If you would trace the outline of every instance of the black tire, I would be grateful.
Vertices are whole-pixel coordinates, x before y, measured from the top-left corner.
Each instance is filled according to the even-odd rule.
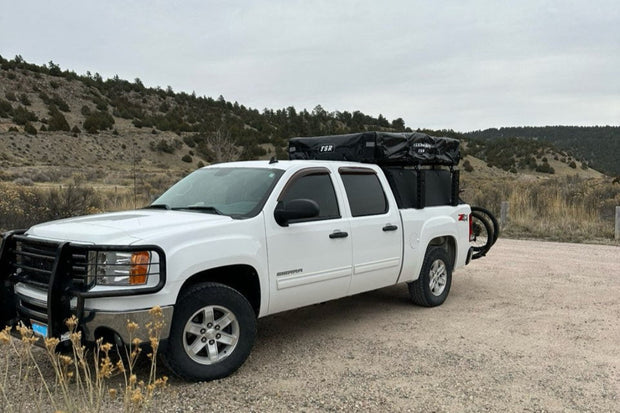
[[[256,335],[256,316],[248,300],[236,290],[218,283],[203,283],[190,287],[181,293],[175,307],[169,338],[166,346],[162,353],[162,361],[174,374],[185,380],[192,381],[208,381],[225,377],[233,373],[244,363],[251,351]]]
[[[441,305],[446,299],[449,293],[451,285],[452,267],[448,254],[444,248],[438,247],[429,247],[426,253],[419,277],[416,281],[408,283],[409,293],[412,301],[419,306],[432,307]],[[444,281],[441,285],[439,281]]]
[[[491,224],[492,228],[492,241],[491,245],[495,244],[499,236],[500,231],[499,224],[495,216],[488,210],[482,207],[475,206],[471,206],[472,212],[477,212],[483,214],[485,219]]]
[[[470,240],[473,252],[472,259],[477,259],[483,257],[489,251],[493,244],[493,231],[491,223],[486,219],[484,215],[478,212],[472,212],[471,217],[472,237]]]

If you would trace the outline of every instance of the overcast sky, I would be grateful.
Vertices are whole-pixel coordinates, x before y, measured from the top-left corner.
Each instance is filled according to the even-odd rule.
[[[355,111],[391,119],[402,117],[409,127],[467,131],[492,127],[528,125],[620,125],[620,1],[560,1],[419,1],[311,1],[284,0],[264,1],[111,1],[30,1],[0,0],[0,55],[9,59],[18,54],[31,63],[43,64],[51,61],[77,73],[98,72],[106,79],[117,74],[128,81],[139,77],[146,86],[160,86],[216,98],[220,96],[257,109],[293,106],[310,110],[319,104],[328,111]]]

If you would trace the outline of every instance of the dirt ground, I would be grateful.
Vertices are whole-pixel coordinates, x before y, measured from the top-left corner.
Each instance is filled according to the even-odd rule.
[[[233,376],[216,382],[189,384],[174,380],[164,400],[158,400],[153,407],[162,411],[406,411],[419,412],[541,411],[620,412],[620,248],[616,246],[585,245],[500,239],[487,257],[455,272],[450,296],[443,306],[431,309],[417,307],[409,303],[406,285],[400,285],[260,319],[256,345],[246,364]]]
[[[256,344],[247,362],[232,377],[209,383],[188,383],[172,378],[168,389],[154,400],[148,411],[177,412],[245,411],[266,412],[313,411],[510,412],[620,412],[620,247],[500,239],[487,257],[454,272],[451,293],[444,305],[430,310],[410,304],[406,285],[400,285],[260,319]],[[103,406],[103,411],[118,412],[121,407],[117,401]],[[27,401],[18,410],[29,411]],[[139,377],[149,375],[145,366]],[[36,358],[45,359],[41,350]]]

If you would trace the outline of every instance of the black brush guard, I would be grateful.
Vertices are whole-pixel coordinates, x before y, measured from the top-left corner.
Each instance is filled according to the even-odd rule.
[[[76,315],[81,322],[88,322],[84,317],[84,299],[91,298],[134,295],[154,293],[162,289],[165,283],[165,257],[162,249],[153,245],[131,246],[87,246],[64,242],[57,242],[34,239],[24,235],[24,230],[7,232],[3,235],[0,250],[0,328],[8,326],[14,327],[21,322],[29,327],[32,320],[47,324],[49,337],[60,337],[68,331],[64,321],[72,315]],[[88,283],[88,254],[90,250],[138,251],[145,250],[155,251],[159,256],[159,282],[156,286],[144,288],[94,292],[88,290],[93,286]],[[19,283],[47,292],[46,303],[15,293],[15,285]],[[75,298],[77,302],[72,311],[71,301]]]

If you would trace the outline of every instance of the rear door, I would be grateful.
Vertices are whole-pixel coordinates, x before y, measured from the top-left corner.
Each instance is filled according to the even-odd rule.
[[[361,167],[347,167],[338,169],[346,193],[351,217],[350,221],[353,252],[353,272],[349,294],[353,294],[395,284],[398,278],[402,262],[403,236],[399,211],[393,197],[386,196],[383,187],[387,182],[381,182],[380,177],[374,169]]]
[[[341,297],[347,294],[352,272],[352,247],[348,220],[342,218],[342,212],[345,202],[340,193],[336,191],[332,172],[326,168],[305,168],[291,177],[278,196],[278,202],[296,199],[310,199],[318,203],[320,211],[318,217],[288,222],[288,226],[278,226],[273,216],[275,205],[271,205],[265,218],[269,264],[270,299],[269,312],[273,313]]]

